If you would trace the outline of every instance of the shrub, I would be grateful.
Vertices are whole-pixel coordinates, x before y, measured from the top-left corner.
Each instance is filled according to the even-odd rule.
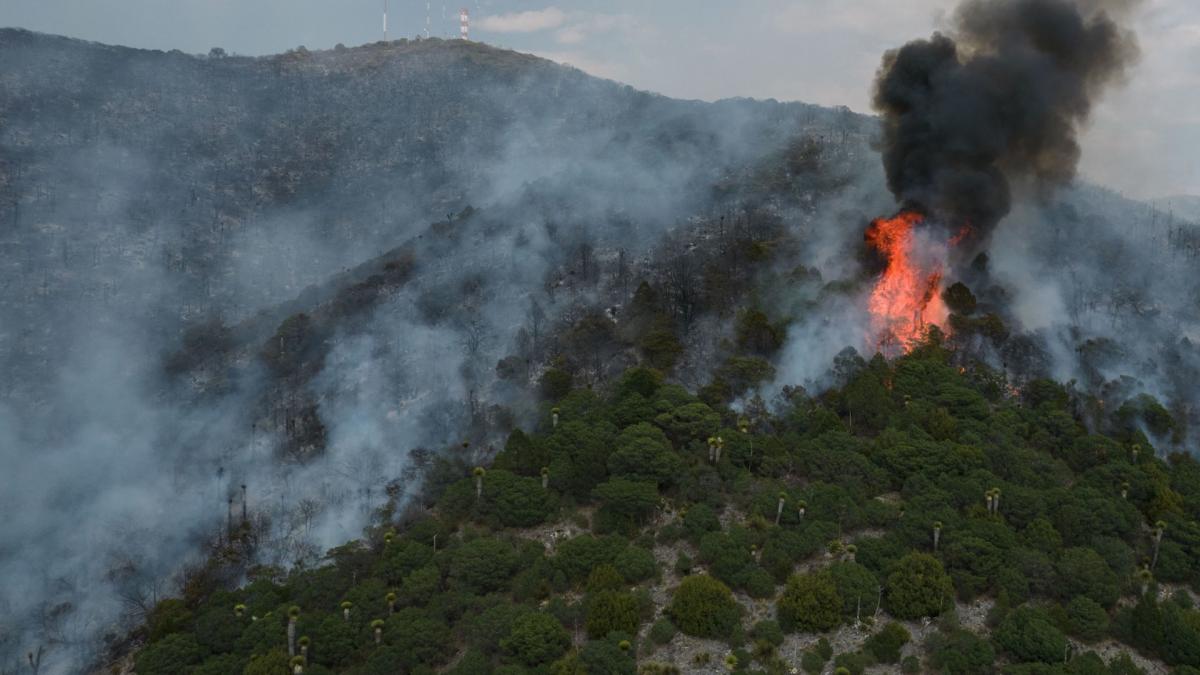
[[[875,575],[865,567],[855,562],[839,562],[829,566],[828,570],[842,599],[841,614],[848,619],[856,616],[869,616],[874,614],[879,596],[879,582]]]
[[[702,502],[689,507],[683,517],[683,526],[687,537],[694,542],[699,542],[700,538],[710,532],[719,531],[721,527],[717,512],[710,506]]]
[[[253,656],[242,672],[242,675],[278,675],[290,671],[288,655],[281,649],[276,649],[265,653]],[[143,673],[139,665],[138,674]],[[187,671],[172,671],[178,673]]]
[[[597,565],[590,573],[585,588],[588,593],[597,593],[603,591],[614,591],[619,590],[624,586],[625,581],[622,575],[613,565],[607,564]]]
[[[948,675],[980,675],[993,672],[993,664],[995,660],[995,653],[990,643],[968,631],[960,629],[955,629],[945,633],[937,633],[927,639],[926,646],[929,653],[930,664],[936,669]]]
[[[1101,556],[1095,551],[1089,548],[1068,548],[1063,551],[1059,561],[1055,566],[1058,576],[1057,589],[1064,600],[1079,595],[1085,595],[1102,606],[1109,607],[1115,603],[1120,593],[1120,581]]]
[[[852,675],[861,675],[868,666],[872,665],[873,661],[870,655],[861,651],[857,652],[840,654],[834,659],[835,673],[840,669],[844,669]]]
[[[774,596],[776,587],[774,579],[766,570],[754,565],[739,574],[739,585],[749,595],[754,598],[769,598]]]
[[[658,564],[652,552],[638,546],[631,546],[619,554],[614,561],[614,565],[626,582],[632,584],[656,577],[658,573]]]
[[[1065,652],[1067,641],[1044,610],[1030,607],[1020,607],[1008,614],[994,632],[994,638],[997,644],[1017,661],[1052,663],[1061,661]]]
[[[817,632],[829,630],[841,623],[842,599],[838,593],[832,577],[827,570],[815,573],[794,575],[790,578],[784,591],[777,604],[778,620],[785,630],[792,631]]]
[[[192,671],[192,675],[228,675],[231,673],[242,673],[248,661],[245,657],[233,654],[219,654],[210,657],[201,665]]]
[[[530,527],[544,522],[554,509],[554,498],[552,492],[542,489],[540,479],[536,479],[517,475],[508,471],[494,470],[488,472],[483,483],[483,493],[480,508],[485,515],[493,517],[504,527]]]
[[[668,619],[664,618],[654,623],[651,627],[648,635],[653,642],[660,645],[669,643],[675,636],[677,632],[676,626]]]
[[[764,620],[755,624],[752,629],[750,635],[754,640],[762,640],[776,647],[782,644],[784,640],[784,633],[778,622],[770,620]]]
[[[192,666],[200,663],[204,655],[203,650],[190,633],[172,633],[158,641],[149,645],[139,653],[136,659],[137,673],[145,675],[172,675],[189,671]]]
[[[801,666],[804,671],[811,675],[819,675],[822,671],[828,659],[814,650],[807,650],[803,652],[801,659]]]
[[[685,578],[674,592],[671,603],[667,609],[667,614],[681,631],[692,636],[721,639],[729,637],[740,620],[741,609],[734,599],[729,588],[718,580],[706,575],[696,575]]]
[[[878,661],[882,663],[895,663],[899,661],[901,649],[909,641],[911,636],[904,626],[895,622],[889,622],[878,632],[868,638],[863,647]]]
[[[390,645],[399,649],[404,665],[410,668],[420,663],[433,666],[441,664],[454,652],[454,641],[450,629],[443,622],[416,608],[405,608],[396,612],[386,620],[385,641]],[[381,656],[381,662],[387,660]]]
[[[588,597],[585,625],[588,636],[593,639],[603,638],[613,631],[636,635],[640,622],[640,609],[638,600],[630,593],[605,590]]]
[[[567,670],[568,673],[579,673],[611,675],[636,675],[636,665],[634,661],[634,650],[630,644],[628,649],[622,649],[621,642],[631,642],[618,634],[604,640],[593,640],[587,643],[579,653],[579,661],[582,666],[582,670]]]
[[[888,576],[886,598],[889,611],[897,618],[908,620],[939,615],[945,607],[951,606],[954,591],[952,582],[937,559],[930,555],[921,553],[910,553],[899,560],[892,573]]]
[[[554,617],[543,612],[535,612],[523,616],[514,623],[508,637],[501,641],[502,648],[509,654],[525,665],[534,666],[550,662],[562,656],[571,645],[571,636]]]
[[[183,600],[173,598],[160,601],[155,605],[147,618],[148,638],[149,642],[155,642],[170,634],[186,630],[191,622],[192,615]]]
[[[517,552],[512,546],[500,540],[488,537],[483,537],[469,541],[455,550],[450,565],[450,579],[470,591],[477,593],[483,593],[502,589],[509,584],[518,564]]]
[[[1072,599],[1066,608],[1068,631],[1086,642],[1096,642],[1108,634],[1109,618],[1103,607],[1094,600],[1086,596],[1081,595]]]
[[[827,662],[833,655],[833,649],[831,645],[825,637],[821,637],[816,644],[814,648],[817,653]]]
[[[568,540],[560,544],[553,559],[554,566],[563,571],[571,583],[579,583],[586,579],[592,570],[599,565],[612,564],[621,551],[628,545],[623,538],[613,536],[599,537],[583,535]]]
[[[489,598],[490,606],[476,606],[469,616],[464,617],[461,624],[461,629],[468,645],[490,655],[502,651],[502,641],[509,636],[514,625],[528,615],[534,613],[534,610],[524,605],[519,605],[503,601],[499,596],[494,596],[494,600]]]
[[[555,368],[549,368],[542,376],[540,385],[542,395],[545,399],[553,401],[561,399],[567,395],[570,391],[572,383],[572,378],[570,374],[563,370]]]

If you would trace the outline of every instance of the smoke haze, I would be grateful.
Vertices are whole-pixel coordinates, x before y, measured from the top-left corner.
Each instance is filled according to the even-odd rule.
[[[993,237],[988,278],[976,288],[983,308],[1008,310],[1011,343],[966,345],[1018,382],[1048,374],[1111,393],[1114,402],[1146,391],[1195,419],[1200,303],[1196,224],[1072,181],[1077,131],[1097,93],[1127,69],[1133,44],[1110,18],[1063,2],[1011,3],[1052,14],[1088,40],[1065,51],[1044,47],[1024,15],[1004,15],[977,26],[992,3],[971,2],[957,20],[956,33],[892,54],[883,74],[897,77],[882,135],[887,173],[879,162],[877,120],[802,104],[735,100],[706,104],[665,99],[514,53],[435,40],[251,59],[126,50],[10,31],[0,33],[0,370],[0,507],[12,516],[0,535],[0,671],[17,666],[26,650],[51,644],[43,673],[75,673],[155,599],[176,591],[179,571],[209,553],[246,483],[249,515],[261,537],[253,564],[316,565],[326,549],[362,535],[380,504],[411,500],[423,457],[470,439],[481,462],[496,438],[481,431],[505,418],[526,423],[539,413],[526,391],[548,353],[532,330],[537,307],[545,335],[577,318],[581,306],[621,309],[638,278],[663,279],[754,209],[776,225],[781,259],[761,271],[766,309],[790,322],[772,386],[803,384],[815,393],[829,382],[830,362],[847,347],[862,349],[867,330],[865,273],[856,256],[866,222],[896,206],[890,195],[987,227],[1012,210]],[[716,346],[731,333],[729,313],[698,317],[676,376],[693,387],[707,383]],[[1024,180],[1068,187],[1042,200],[1020,200]],[[1046,65],[1070,86],[1012,81]],[[498,376],[498,360],[514,354],[530,357],[513,380]],[[932,151],[906,106],[933,114]],[[1005,75],[1001,92],[984,85],[986,71]],[[938,80],[923,89],[901,73]],[[972,133],[977,112],[992,128]]]
[[[1072,179],[1081,153],[1076,136],[1090,114],[1096,96],[1124,74],[1137,53],[1134,38],[1105,11],[1112,3],[1065,0],[966,0],[953,12],[953,32],[915,41],[885,55],[875,86],[874,106],[883,114],[883,158],[889,187],[900,203],[939,216],[952,229],[968,223],[984,237],[1011,209],[1013,181],[1030,181],[1034,190],[1043,193]]]

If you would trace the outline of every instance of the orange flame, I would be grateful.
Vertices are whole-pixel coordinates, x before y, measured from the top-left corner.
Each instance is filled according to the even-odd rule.
[[[904,211],[892,218],[874,220],[865,235],[866,242],[886,258],[886,266],[870,295],[868,307],[872,318],[873,339],[884,353],[909,350],[914,343],[920,340],[929,324],[944,325],[949,313],[940,295],[946,247],[932,246],[930,250],[916,251],[914,229],[923,219],[917,212]]]

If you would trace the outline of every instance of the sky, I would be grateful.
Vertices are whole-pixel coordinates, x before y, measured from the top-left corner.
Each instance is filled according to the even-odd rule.
[[[535,54],[578,67],[586,72],[675,97],[709,100],[737,96],[841,105],[869,114],[870,83],[883,51],[938,29],[957,0],[481,0],[428,0],[430,34],[446,38],[458,35],[458,8],[470,10],[472,39]],[[1142,58],[1126,85],[1105,97],[1083,139],[1082,176],[1134,198],[1156,198],[1184,194],[1200,195],[1200,3],[1196,0],[1143,0],[1131,20],[1142,44]],[[1,0],[0,24],[114,44],[205,54],[214,45],[238,54],[265,55],[301,45],[315,49],[381,40],[383,0]],[[424,33],[427,13],[425,0],[388,0],[392,39]]]

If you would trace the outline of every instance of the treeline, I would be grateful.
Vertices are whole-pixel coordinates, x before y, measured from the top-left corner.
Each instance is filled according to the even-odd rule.
[[[791,389],[773,406],[737,411],[664,380],[655,369],[634,367],[604,388],[567,388],[546,402],[536,431],[514,431],[489,467],[472,467],[467,449],[447,449],[426,471],[426,496],[385,526],[330,552],[324,566],[305,570],[255,569],[241,588],[194,582],[182,598],[161,602],[143,629],[147,645],[137,656],[137,673],[317,673],[666,673],[711,666],[756,673],[823,672],[832,666],[855,674],[876,663],[898,663],[905,672],[1135,673],[1135,653],[1187,674],[1200,668],[1200,613],[1192,604],[1200,579],[1200,464],[1183,453],[1160,459],[1137,427],[1113,421],[1114,435],[1090,434],[1075,413],[1075,395],[1057,383],[1040,379],[1013,393],[994,370],[957,367],[937,332],[903,358],[840,359],[841,385],[816,398]],[[991,608],[983,625],[971,625],[960,613],[979,598]],[[1104,662],[1097,647],[1118,640],[1122,655]],[[770,617],[750,619],[755,600],[771,603]],[[849,648],[831,632],[855,626]]]

